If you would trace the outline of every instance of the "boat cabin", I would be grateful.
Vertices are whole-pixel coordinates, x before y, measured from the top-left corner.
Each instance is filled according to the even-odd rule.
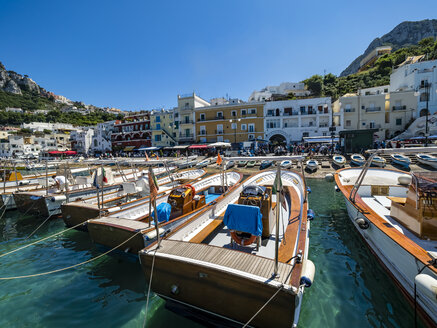
[[[414,174],[405,198],[399,197],[390,197],[392,202],[390,215],[405,226],[417,236],[423,239],[428,239],[437,240],[437,175],[434,173],[422,173],[418,174]]]
[[[170,220],[175,218],[186,214],[206,205],[205,195],[201,194],[197,195],[194,187],[188,184],[181,187],[172,190],[168,198],[167,202],[171,205],[171,209]]]

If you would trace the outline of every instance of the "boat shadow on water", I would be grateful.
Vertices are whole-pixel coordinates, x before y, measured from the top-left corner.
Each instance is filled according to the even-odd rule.
[[[396,327],[414,327],[414,312],[397,287],[362,240],[360,235],[350,221],[344,203],[343,197],[334,192],[334,184],[329,182],[329,187],[333,192],[327,192],[327,186],[317,187],[313,184],[328,184],[324,181],[311,181],[310,185],[313,191],[309,201],[311,206],[316,212],[316,219],[312,221],[310,236],[310,245],[309,256],[315,263],[317,270],[314,288],[310,289],[304,300],[301,322],[302,326],[351,327],[379,326]],[[316,317],[314,311],[320,313]]]

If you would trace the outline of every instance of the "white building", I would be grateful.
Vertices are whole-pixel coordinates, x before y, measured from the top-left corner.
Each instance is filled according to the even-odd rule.
[[[416,118],[422,116],[426,115],[427,97],[428,91],[427,85],[429,85],[429,105],[428,103],[429,112],[432,114],[437,112],[437,60],[427,61],[421,61],[425,56],[417,56],[415,57],[410,57],[403,63],[393,71],[390,77],[390,92],[415,91],[418,97],[417,104]]]
[[[266,102],[264,106],[264,114],[265,118],[264,123],[265,139],[271,141],[277,140],[288,143],[302,141],[303,137],[324,136],[331,136],[330,127],[333,126],[337,132],[342,130],[342,124],[343,120],[341,112],[337,113],[333,113],[331,106],[331,97],[325,97],[323,98],[314,98],[295,100],[290,100]]]
[[[41,145],[34,143],[34,136],[18,135],[10,135],[8,139],[9,141],[9,156],[18,157],[24,157],[33,156],[37,157],[42,148]]]
[[[19,108],[12,108],[8,107],[4,110],[7,112],[11,112],[22,113],[24,112],[23,109]]]
[[[95,153],[100,153],[111,152],[112,150],[111,136],[114,131],[114,125],[116,121],[110,121],[102,123],[98,123],[94,130],[94,134],[92,140],[91,150]]]
[[[20,128],[24,128],[29,129],[33,132],[44,132],[44,130],[49,130],[55,133],[67,133],[73,131],[77,130],[76,129],[73,125],[69,124],[61,123],[56,123],[36,122],[33,122],[29,123],[23,123]]]
[[[71,132],[70,135],[71,149],[76,151],[81,154],[87,154],[90,152],[90,148],[93,142],[94,130],[92,127],[85,127]]]
[[[288,82],[284,82],[277,86],[268,86],[259,91],[254,91],[249,98],[248,102],[259,102],[269,100],[271,99],[273,95],[281,95],[286,96],[292,93],[297,97],[304,96],[309,96],[312,92],[305,90],[305,86],[303,82],[296,83]]]

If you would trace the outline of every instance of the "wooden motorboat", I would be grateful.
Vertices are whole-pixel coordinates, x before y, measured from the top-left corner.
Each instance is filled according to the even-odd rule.
[[[308,205],[305,194],[306,187],[302,175],[287,170],[281,173],[282,183],[285,187],[284,202],[278,200],[271,190],[278,170],[265,170],[251,177],[226,196],[221,204],[204,210],[170,232],[162,239],[158,249],[154,243],[139,253],[140,261],[148,282],[153,271],[151,289],[160,296],[167,300],[167,306],[171,309],[175,304],[186,313],[196,313],[196,318],[207,321],[209,325],[219,326],[242,326],[252,318],[249,327],[293,327],[297,324],[305,286],[309,286],[314,276],[314,265],[308,259],[308,238],[309,222],[307,218]],[[278,245],[277,269],[279,274],[275,274],[275,245]],[[256,312],[265,305],[265,308],[253,317]]]
[[[241,160],[240,162],[239,160],[237,166],[239,167],[243,167],[247,165],[248,162],[244,160]]]
[[[338,167],[341,168],[342,166],[343,168],[346,163],[346,158],[344,156],[336,154],[337,155],[333,155],[332,159],[334,164]]]
[[[404,172],[392,169],[373,168],[367,169],[343,169],[335,172],[335,180],[339,191],[343,194],[349,216],[353,224],[373,253],[412,305],[416,299],[418,311],[431,326],[435,326],[437,319],[437,265],[435,265],[437,256],[437,176],[433,174],[417,174],[411,175]],[[358,182],[362,177],[362,183]]]
[[[200,161],[200,162],[196,164],[196,168],[202,168],[206,167],[210,164],[210,160],[208,159],[204,159],[206,160]]]
[[[437,157],[433,156],[429,154],[416,154],[416,157],[417,161],[423,164],[430,166],[434,168],[437,168]]]
[[[383,157],[376,155],[375,155],[372,160],[371,165],[373,166],[384,167],[386,165],[386,161]]]
[[[253,168],[256,164],[256,161],[250,160],[252,161],[248,161],[247,163],[247,167],[249,168]]]
[[[102,195],[98,200],[97,195],[64,204],[61,207],[62,217],[67,227],[72,227],[84,222],[84,225],[77,228],[80,230],[87,230],[86,220],[108,215],[114,212],[121,210],[123,208],[149,201],[149,193],[148,178],[144,177],[136,181],[126,182],[122,182],[122,190],[117,190],[103,194],[103,203],[101,199]],[[193,183],[207,173],[202,169],[188,169],[157,180],[160,191],[159,195],[168,195],[169,190],[184,184]]]
[[[97,195],[97,190],[93,185],[94,178],[80,177],[76,178],[85,178],[84,182],[74,184],[69,182],[68,191],[61,191],[51,187],[47,190],[38,190],[14,193],[13,196],[18,210],[23,213],[45,217],[61,214],[61,206],[65,203],[78,200]],[[142,176],[142,171],[131,170],[131,169],[122,171],[120,174],[113,174],[110,168],[105,169],[110,182],[107,184],[98,183],[102,186],[99,192],[108,193],[119,191],[123,182],[127,180],[136,180]],[[161,173],[163,168],[159,168],[156,171]],[[100,181],[101,179],[101,169],[99,169]]]
[[[313,172],[317,170],[318,169],[318,165],[319,165],[317,160],[316,160],[311,159],[306,162],[306,168],[311,172]]]
[[[235,162],[231,160],[232,161],[228,161],[224,164],[225,166],[225,170],[229,169],[235,166]]]
[[[263,170],[268,168],[273,165],[273,161],[269,160],[265,160],[261,162],[260,166],[260,170]]]
[[[158,206],[166,203],[171,205],[171,211],[168,220],[164,220],[159,226],[161,233],[167,233],[185,222],[197,212],[206,208],[211,207],[216,208],[220,206],[225,195],[229,194],[240,182],[242,178],[242,174],[235,172],[226,172],[225,174],[221,173],[216,174],[190,184],[173,189],[168,193],[156,199]],[[151,225],[153,218],[149,218],[149,201],[134,206],[130,206],[117,212],[112,213],[106,217],[88,220],[87,224],[89,233],[92,240],[96,243],[109,248],[113,248],[134,235],[138,235],[123,245],[122,250],[126,250],[134,254],[150,244],[156,237],[156,228]],[[137,231],[141,231],[140,235]]]
[[[282,169],[290,169],[292,166],[292,161],[290,160],[285,160],[281,162],[280,165]]]
[[[400,154],[391,154],[390,156],[393,163],[401,166],[408,169],[411,162],[410,158],[404,155]]]
[[[366,160],[364,156],[360,154],[352,154],[351,157],[351,163],[356,166],[361,166],[365,164]]]

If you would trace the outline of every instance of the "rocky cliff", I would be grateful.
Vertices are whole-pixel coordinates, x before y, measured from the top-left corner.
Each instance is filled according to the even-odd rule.
[[[0,61],[0,90],[2,90],[14,94],[21,95],[25,91],[33,92],[32,93],[44,96],[49,96],[46,90],[42,88],[35,82],[26,75],[24,76],[13,71],[7,71],[3,64]]]
[[[437,37],[437,19],[430,20],[425,20],[413,22],[406,21],[399,24],[393,30],[381,37],[373,40],[363,54],[356,58],[339,76],[346,76],[357,72],[360,66],[360,61],[374,49],[380,46],[387,45],[391,46],[394,51],[400,48],[416,44],[421,40],[427,37]]]

